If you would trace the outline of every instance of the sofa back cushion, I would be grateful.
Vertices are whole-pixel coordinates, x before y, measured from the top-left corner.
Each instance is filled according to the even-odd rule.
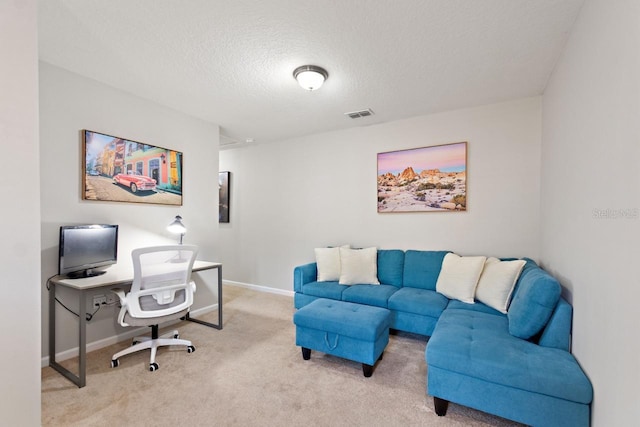
[[[379,285],[380,283],[377,277],[377,251],[376,247],[372,247],[359,249],[353,249],[340,247],[340,255],[341,269],[339,279],[339,285],[355,285],[362,284]]]
[[[405,254],[403,281],[403,286],[430,290],[436,290],[436,285],[444,257],[450,251],[424,251],[408,250]]]
[[[508,311],[509,329],[510,334],[519,338],[528,339],[539,333],[546,325],[560,298],[561,287],[557,280],[536,265],[528,262],[520,276],[513,299]]]
[[[449,253],[444,257],[441,269],[436,285],[436,291],[451,299],[456,299],[469,304],[475,304],[474,298],[477,285],[485,264],[486,256],[460,256],[454,253]]]
[[[324,248],[315,248],[314,250],[316,259],[317,271],[317,281],[321,282],[330,281],[338,281],[340,276],[341,266],[339,247],[328,247]]]
[[[568,302],[561,297],[544,329],[537,344],[541,346],[560,349],[566,351],[570,351],[571,347],[572,308]]]
[[[403,277],[405,253],[401,250],[378,250],[377,255],[377,269],[378,279],[381,284],[394,285],[392,286],[401,287],[403,283]]]

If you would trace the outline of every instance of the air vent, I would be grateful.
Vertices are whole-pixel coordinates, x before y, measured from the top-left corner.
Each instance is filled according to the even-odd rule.
[[[356,119],[358,118],[370,116],[374,114],[374,112],[370,109],[365,109],[367,110],[363,110],[345,113],[344,114],[352,119]]]

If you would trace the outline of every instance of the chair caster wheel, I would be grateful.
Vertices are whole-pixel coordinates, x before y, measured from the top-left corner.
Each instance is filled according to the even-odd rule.
[[[159,369],[159,365],[158,364],[154,362],[149,365],[149,371],[153,372]]]
[[[192,345],[187,347],[187,352],[189,353],[193,353],[195,351],[195,347]]]
[[[119,359],[114,359],[116,360],[111,360],[111,368],[115,368],[119,366]]]

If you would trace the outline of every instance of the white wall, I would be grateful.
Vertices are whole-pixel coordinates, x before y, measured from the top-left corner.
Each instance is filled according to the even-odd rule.
[[[0,0],[0,57],[2,61],[0,68],[0,137],[3,153],[3,178],[0,182],[0,186],[3,202],[0,212],[0,219],[4,225],[0,250],[0,275],[2,279],[2,297],[0,301],[0,335],[3,341],[3,349],[0,353],[0,372],[2,396],[0,400],[0,417],[5,425],[35,426],[40,424],[40,273],[39,256],[40,236],[38,126],[37,8],[35,0],[27,0],[20,2]]]
[[[640,352],[638,306],[640,299],[640,277],[637,266],[640,248],[640,3],[634,0],[587,0],[575,25],[565,51],[545,91],[543,99],[542,194],[542,238],[541,254],[543,263],[566,287],[574,306],[573,351],[592,381],[595,391],[592,418],[594,426],[632,425],[640,420],[637,386],[640,382]]]
[[[461,254],[482,254],[500,256],[527,256],[535,258],[539,255],[539,187],[541,120],[541,98],[530,98],[512,102],[425,116],[383,124],[315,135],[271,144],[249,146],[220,152],[220,170],[231,170],[231,222],[220,226],[221,259],[225,266],[225,279],[285,290],[292,290],[292,272],[294,267],[314,260],[313,247],[348,243],[355,246],[375,246],[382,248],[453,250]],[[376,153],[461,141],[468,141],[468,212],[393,213],[377,214]]]
[[[62,225],[82,223],[114,223],[120,225],[119,240],[119,263],[131,263],[130,251],[136,247],[177,241],[175,237],[166,231],[166,227],[176,214],[181,214],[188,229],[184,242],[200,245],[200,259],[217,260],[217,192],[219,132],[218,126],[186,115],[45,63],[40,63],[40,97],[42,245],[42,281],[57,273],[58,228]],[[183,207],[146,204],[87,201],[81,200],[82,159],[81,129],[87,129],[172,149],[183,152]],[[111,337],[123,331],[115,321],[115,308],[103,308],[87,327],[89,343]],[[76,318],[57,306],[57,320],[60,331],[69,331],[57,337],[57,353],[77,347]],[[215,270],[197,275],[205,277],[205,283],[199,283],[194,309],[216,303],[217,288]],[[47,294],[42,286],[42,327],[47,332],[48,318]],[[62,292],[60,298],[73,307],[76,303],[76,297]],[[42,339],[43,357],[48,351],[48,337],[44,333]]]

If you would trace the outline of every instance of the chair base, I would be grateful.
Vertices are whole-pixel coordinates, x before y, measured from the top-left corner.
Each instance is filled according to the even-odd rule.
[[[156,371],[159,367],[155,360],[158,347],[165,346],[174,346],[179,345],[186,346],[188,354],[194,352],[195,348],[190,340],[179,339],[179,335],[177,329],[158,337],[158,325],[151,325],[152,333],[151,337],[147,336],[141,336],[133,338],[131,346],[113,355],[111,362],[111,368],[119,367],[119,358],[123,356],[147,349],[151,349],[149,368],[150,371]]]

